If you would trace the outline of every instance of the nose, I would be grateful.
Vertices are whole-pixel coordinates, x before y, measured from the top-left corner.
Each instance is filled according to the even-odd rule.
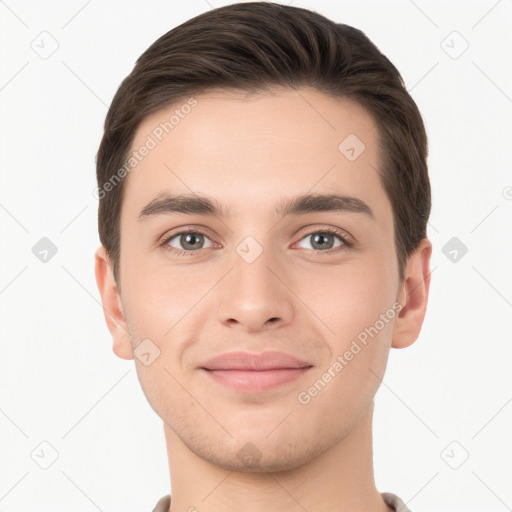
[[[235,252],[232,259],[233,268],[221,283],[219,291],[220,301],[218,310],[219,320],[228,327],[235,327],[248,332],[252,332],[277,328],[291,323],[294,315],[293,294],[285,284],[288,280],[285,272],[272,256],[270,250],[264,250],[254,261],[249,262]]]

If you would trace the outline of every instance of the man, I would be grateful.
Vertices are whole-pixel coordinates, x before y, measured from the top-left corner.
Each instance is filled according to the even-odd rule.
[[[429,267],[432,246],[425,233],[431,205],[427,163],[427,140],[422,119],[397,70],[359,30],[333,22],[309,10],[263,2],[230,5],[202,14],[171,30],[150,46],[118,89],[109,111],[97,159],[100,247],[96,253],[96,277],[114,350],[120,358],[135,359],[138,377],[149,403],[163,421],[170,471],[171,494],[159,500],[154,511],[354,512],[408,510],[398,495],[376,490],[372,459],[372,418],[374,397],[384,374],[390,348],[405,348],[417,340],[426,310],[430,280]]]

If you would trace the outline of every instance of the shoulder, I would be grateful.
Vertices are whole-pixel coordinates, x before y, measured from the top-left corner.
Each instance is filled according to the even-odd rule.
[[[412,512],[404,503],[402,499],[396,495],[390,492],[382,492],[381,495],[385,503],[392,508],[397,512]]]
[[[170,504],[171,500],[170,495],[165,495],[158,501],[152,512],[168,512],[170,507]]]

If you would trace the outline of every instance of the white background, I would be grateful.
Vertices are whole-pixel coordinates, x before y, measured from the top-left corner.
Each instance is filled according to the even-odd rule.
[[[79,0],[46,2],[5,0],[0,2],[1,63],[0,80],[1,157],[0,220],[2,246],[0,272],[1,344],[0,367],[0,511],[150,511],[159,498],[170,491],[162,422],[147,403],[136,378],[134,362],[116,358],[103,317],[93,271],[93,253],[98,246],[94,159],[108,106],[122,79],[130,72],[137,57],[158,37],[194,15],[231,2],[197,0],[184,2]],[[511,382],[512,328],[512,171],[510,154],[512,106],[512,0],[451,1],[293,1],[292,5],[311,8],[335,20],[362,29],[399,69],[424,118],[429,138],[429,165],[434,201],[428,233],[433,245],[431,293],[425,323],[419,340],[408,349],[391,351],[386,375],[377,396],[374,423],[376,488],[399,494],[413,511],[512,511],[512,386]],[[57,246],[58,253],[45,264],[32,254],[32,247],[45,235]],[[454,236],[467,245],[468,253],[454,263],[443,252],[443,246]],[[59,44],[54,54],[44,59],[34,49]],[[51,445],[59,457],[47,470],[37,465],[51,460],[52,449],[42,441]]]

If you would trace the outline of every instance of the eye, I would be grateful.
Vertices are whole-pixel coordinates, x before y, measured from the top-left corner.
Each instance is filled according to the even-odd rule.
[[[326,252],[330,253],[349,248],[353,246],[352,242],[348,238],[348,237],[342,234],[341,230],[334,228],[325,228],[327,229],[318,230],[310,233],[303,237],[300,242],[310,239],[311,249],[318,253],[319,252]],[[335,246],[337,238],[339,243]]]
[[[178,254],[187,254],[197,252],[201,249],[207,248],[213,245],[211,241],[206,234],[196,230],[184,230],[168,237],[160,244],[172,252]]]
[[[214,244],[206,234],[196,228],[188,228],[182,230],[167,237],[159,244],[172,253],[177,255],[192,256],[198,253],[203,249],[214,247]],[[302,243],[310,238],[311,247],[305,249],[310,249],[316,254],[324,253],[329,254],[353,247],[353,243],[349,238],[342,230],[331,227],[313,231],[302,237],[298,243]]]

